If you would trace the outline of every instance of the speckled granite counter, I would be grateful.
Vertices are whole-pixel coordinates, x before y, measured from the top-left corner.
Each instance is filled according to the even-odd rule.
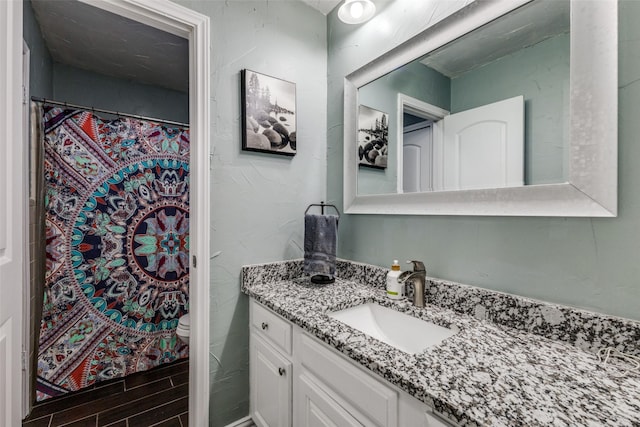
[[[512,296],[505,312],[479,310],[475,317],[430,304],[425,309],[417,309],[407,300],[392,301],[386,298],[382,285],[386,270],[375,266],[339,261],[337,273],[340,278],[334,284],[323,286],[313,285],[303,276],[299,260],[243,267],[242,291],[371,371],[433,407],[441,414],[463,425],[508,426],[640,426],[640,373],[626,373],[623,365],[602,365],[594,354],[586,351],[597,343],[612,343],[637,355],[639,323]],[[459,332],[436,346],[414,355],[402,352],[329,317],[326,313],[372,301],[441,325],[458,327]],[[459,301],[467,301],[462,292],[473,296],[478,306],[492,298],[501,301],[507,295],[465,286],[431,279],[427,290],[428,300],[452,301],[434,292],[434,287],[449,284]],[[514,315],[516,328],[504,326],[509,307]],[[573,330],[564,332],[558,324],[565,324]],[[495,318],[498,324],[476,318]],[[582,344],[581,349],[564,341]],[[527,330],[540,328],[540,335]]]

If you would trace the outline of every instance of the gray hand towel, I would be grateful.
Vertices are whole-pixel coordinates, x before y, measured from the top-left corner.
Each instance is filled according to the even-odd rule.
[[[336,262],[335,263],[337,240],[338,216],[334,215],[323,215],[305,214],[304,258],[303,271],[311,276],[320,275],[324,275],[333,280],[335,274]]]

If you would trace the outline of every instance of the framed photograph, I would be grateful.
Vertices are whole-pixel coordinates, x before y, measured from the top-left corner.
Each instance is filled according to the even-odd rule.
[[[289,156],[295,156],[297,149],[296,120],[296,87],[294,83],[245,69],[241,71],[242,135],[242,149],[246,151],[263,152]]]
[[[358,116],[358,148],[359,166],[381,169],[386,169],[388,156],[388,114],[363,105],[359,105]]]

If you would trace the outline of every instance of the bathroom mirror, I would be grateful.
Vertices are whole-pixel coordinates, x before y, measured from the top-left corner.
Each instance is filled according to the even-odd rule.
[[[344,169],[344,200],[346,213],[458,215],[617,216],[617,5],[615,1],[587,2],[564,0],[507,0],[494,2],[474,2],[345,78]],[[362,111],[378,114],[374,121]]]

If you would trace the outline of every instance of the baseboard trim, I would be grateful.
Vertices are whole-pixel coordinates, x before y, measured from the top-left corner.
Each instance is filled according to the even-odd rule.
[[[252,425],[253,425],[253,420],[252,422],[251,416],[247,416],[243,418],[242,418],[231,423],[224,427],[248,427]]]

